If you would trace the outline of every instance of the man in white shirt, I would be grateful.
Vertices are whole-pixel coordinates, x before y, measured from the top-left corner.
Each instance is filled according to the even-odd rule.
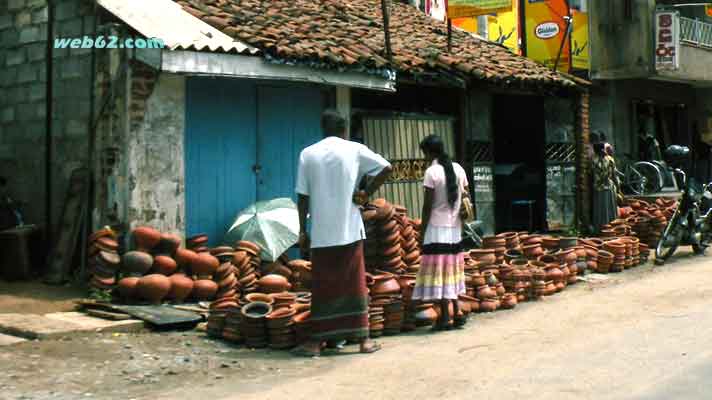
[[[323,343],[328,341],[359,340],[362,353],[371,353],[380,349],[380,345],[369,340],[368,293],[366,286],[363,247],[365,231],[359,208],[385,181],[391,172],[391,166],[385,159],[361,144],[345,140],[346,120],[335,111],[328,110],[322,115],[322,128],[327,138],[303,150],[300,156],[296,188],[300,223],[300,246],[303,252],[310,252],[312,264],[312,300],[310,321],[312,340],[296,349],[295,353],[308,356],[318,356]],[[356,190],[364,176],[374,177],[363,191]],[[311,240],[306,230],[307,215],[311,221]]]

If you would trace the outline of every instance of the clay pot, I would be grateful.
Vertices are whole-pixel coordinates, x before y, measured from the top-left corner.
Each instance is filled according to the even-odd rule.
[[[540,243],[536,243],[531,245],[526,245],[522,247],[524,255],[528,258],[531,259],[535,259],[543,255],[544,251]]]
[[[417,323],[424,324],[430,324],[437,320],[438,314],[433,307],[432,304],[424,304],[416,307],[416,311],[414,315],[414,319],[415,319]]]
[[[478,287],[486,284],[486,280],[485,276],[478,272],[474,272],[472,275],[471,282],[471,286]]]
[[[272,306],[266,303],[257,301],[259,302],[251,302],[246,305],[242,307],[241,312],[242,316],[248,319],[261,319],[272,313],[273,309]]]
[[[484,271],[483,274],[486,284],[491,286],[495,286],[498,282],[498,280],[496,276],[493,272],[489,271]]]
[[[497,283],[496,288],[496,292],[497,296],[503,296],[506,292],[505,287],[504,289],[503,283],[499,282],[501,283]]]
[[[543,240],[542,244],[544,248],[549,249],[558,249],[559,247],[559,238],[551,237],[544,237]]]
[[[121,272],[132,275],[137,275],[141,276],[150,270],[154,261],[152,256],[146,252],[138,251],[130,251],[123,255]]]
[[[548,281],[546,284],[546,288],[544,294],[545,296],[549,296],[555,294],[557,290],[557,286],[556,285],[553,281]]]
[[[495,298],[485,298],[487,299],[482,299],[480,300],[479,309],[480,312],[493,312],[497,310],[499,305],[497,299]]]
[[[192,297],[199,301],[208,301],[213,300],[218,290],[218,284],[211,280],[204,279],[194,281],[194,285],[192,293]]]
[[[564,278],[564,274],[559,267],[555,265],[550,264],[545,268],[546,274],[546,279],[550,281],[559,282],[563,280]]]
[[[533,234],[535,235],[531,235],[527,236],[528,237],[522,241],[525,246],[529,246],[537,244],[541,245],[543,241],[543,238],[539,235]]]
[[[170,276],[171,285],[171,289],[168,295],[168,297],[174,300],[179,303],[183,302],[191,293],[193,291],[194,283],[192,279],[181,273],[177,273]]]
[[[473,249],[475,250],[470,250],[469,254],[472,259],[479,262],[483,266],[494,264],[496,261],[495,249]]]
[[[371,295],[379,295],[396,294],[400,292],[400,286],[398,282],[393,275],[389,274],[381,274],[373,277],[374,281],[373,285],[370,289]]]
[[[136,250],[146,252],[150,252],[153,248],[157,246],[161,239],[161,232],[151,227],[145,226],[141,226],[136,228],[132,231],[132,235],[134,243]]]
[[[249,302],[263,302],[272,305],[274,302],[274,297],[267,294],[261,293],[250,293],[245,296],[245,300]]]
[[[117,289],[120,295],[124,299],[132,299],[136,297],[136,287],[138,283],[140,278],[136,277],[128,277],[121,279],[118,283]]]
[[[258,286],[263,293],[277,293],[286,291],[290,289],[291,285],[287,279],[284,276],[275,274],[270,274],[264,276],[258,280]]]
[[[562,249],[568,249],[572,247],[574,247],[578,245],[578,238],[576,237],[561,237],[563,238],[559,238],[559,247]]]
[[[495,290],[491,289],[489,285],[483,285],[477,287],[477,298],[481,300],[488,298],[495,297],[497,294]]]
[[[483,247],[486,249],[491,249],[501,247],[505,247],[506,243],[506,240],[502,238],[499,238],[495,236],[486,236],[482,238]]]
[[[153,270],[155,272],[166,276],[170,276],[175,272],[177,268],[177,264],[175,260],[170,257],[163,255],[159,255],[154,257]]]
[[[506,294],[502,299],[501,305],[503,309],[511,309],[515,308],[518,303],[518,300],[517,295],[513,294]]]
[[[192,264],[193,260],[197,257],[197,253],[191,250],[183,248],[180,248],[175,251],[174,258],[179,268],[184,269],[188,268]]]
[[[165,233],[160,235],[160,240],[156,248],[156,251],[162,253],[162,254],[173,255],[180,246],[182,242],[182,238],[174,234],[169,233]]]
[[[510,249],[505,252],[504,256],[505,258],[505,262],[510,263],[514,260],[524,258],[524,253],[521,251],[514,249]]]
[[[153,303],[160,303],[162,299],[167,296],[171,289],[171,282],[169,278],[160,274],[151,274],[140,278],[136,286],[136,292],[139,297]]]
[[[202,252],[197,254],[195,258],[192,261],[190,265],[192,273],[199,276],[212,276],[220,265],[219,259],[206,252]]]

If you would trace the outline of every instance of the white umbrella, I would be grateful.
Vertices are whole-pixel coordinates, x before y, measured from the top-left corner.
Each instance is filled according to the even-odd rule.
[[[231,245],[240,240],[246,240],[257,244],[262,247],[261,259],[273,262],[298,241],[299,227],[299,221],[297,208],[294,202],[288,198],[279,198],[273,200],[258,202],[240,212],[225,236],[224,243]]]

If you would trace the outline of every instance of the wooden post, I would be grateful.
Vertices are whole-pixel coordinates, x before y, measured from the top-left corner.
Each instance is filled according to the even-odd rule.
[[[390,36],[389,27],[389,11],[388,2],[391,0],[381,0],[381,4],[383,20],[385,38],[385,42],[387,57],[390,62],[393,62],[392,56],[392,52]]]

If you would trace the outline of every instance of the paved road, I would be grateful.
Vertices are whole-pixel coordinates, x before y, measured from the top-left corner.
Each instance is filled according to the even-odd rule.
[[[249,382],[227,382],[208,389],[195,388],[190,395],[194,398],[253,399],[466,399],[712,399],[712,258],[695,258],[688,256],[679,258],[663,267],[646,267],[620,274],[609,274],[610,281],[594,284],[584,284],[539,303],[527,303],[513,311],[477,316],[465,330],[434,335],[424,333],[384,340],[385,350],[370,356],[323,357],[305,362],[302,374],[266,375],[263,379]],[[163,394],[160,398],[174,398],[179,392]],[[284,360],[285,369],[293,361]]]

